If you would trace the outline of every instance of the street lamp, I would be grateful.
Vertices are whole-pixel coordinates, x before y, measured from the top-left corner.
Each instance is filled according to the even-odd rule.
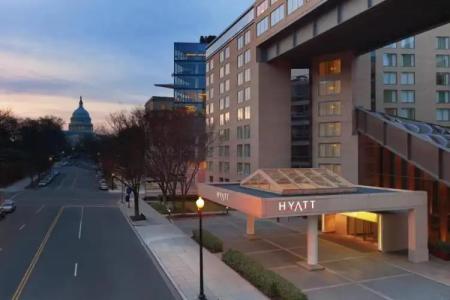
[[[196,204],[199,217],[199,231],[200,257],[200,292],[198,298],[200,300],[206,300],[206,297],[204,293],[203,280],[203,246],[202,225],[202,210],[205,204],[204,200],[200,197],[196,200]]]
[[[114,190],[114,181],[115,173],[112,173],[111,176],[111,189]]]

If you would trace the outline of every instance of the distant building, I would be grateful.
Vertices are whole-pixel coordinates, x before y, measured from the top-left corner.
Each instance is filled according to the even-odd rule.
[[[172,97],[162,97],[154,96],[150,98],[145,105],[146,112],[147,111],[153,111],[168,110],[172,110],[174,107],[174,98]]]
[[[73,112],[66,135],[71,145],[73,146],[79,143],[84,137],[93,135],[93,127],[89,112],[84,108],[84,104],[81,96],[79,102],[79,107]]]
[[[183,107],[189,110],[202,113],[204,112],[206,97],[206,49],[208,45],[215,37],[213,36],[202,36],[198,43],[184,43],[178,42],[174,43],[174,70],[173,74],[174,80],[174,84],[155,84],[159,87],[169,88],[174,90],[174,107],[178,108]]]

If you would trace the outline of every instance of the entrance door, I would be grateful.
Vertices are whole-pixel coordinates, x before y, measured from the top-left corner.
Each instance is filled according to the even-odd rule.
[[[378,224],[376,223],[351,217],[348,217],[347,224],[347,231],[349,235],[351,235],[362,238],[364,241],[368,241],[372,242],[377,243],[378,239]]]

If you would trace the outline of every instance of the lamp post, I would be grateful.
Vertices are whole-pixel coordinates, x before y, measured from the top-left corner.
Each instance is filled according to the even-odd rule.
[[[111,189],[114,190],[114,181],[115,173],[112,173],[111,176]]]
[[[202,210],[205,204],[204,200],[200,197],[196,200],[196,204],[199,217],[199,237],[200,253],[199,251],[200,259],[200,292],[198,298],[200,300],[206,300],[206,297],[204,293],[203,278],[203,246],[202,225]]]

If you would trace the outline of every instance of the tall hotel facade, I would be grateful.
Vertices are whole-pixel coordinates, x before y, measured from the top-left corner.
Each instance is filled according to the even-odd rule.
[[[381,0],[367,1],[350,0],[337,2],[316,0],[258,0],[209,45],[206,51],[206,123],[214,138],[208,152],[206,180],[212,182],[240,181],[257,170],[266,168],[317,167],[330,169],[355,184],[428,191],[429,234],[431,239],[450,240],[450,130],[438,126],[410,121],[414,119],[441,125],[450,125],[450,32],[448,24],[412,38],[414,23],[396,21],[396,32],[387,25],[372,30],[373,24],[385,13],[394,2]],[[324,215],[321,222],[327,223],[328,216]],[[372,32],[369,39],[366,32]]]
[[[214,143],[210,148],[208,159],[208,177],[210,181],[233,181],[240,180],[259,168],[301,166],[327,167],[354,182],[358,182],[357,140],[353,130],[353,107],[361,106],[401,117],[450,126],[450,24],[419,35],[405,39],[374,51],[355,57],[351,52],[316,57],[310,62],[298,65],[309,70],[303,80],[311,81],[311,85],[302,85],[311,94],[300,101],[310,100],[308,105],[295,106],[295,86],[298,80],[292,84],[289,80],[298,67],[281,61],[269,64],[263,61],[258,47],[275,34],[279,33],[315,5],[317,1],[281,0],[257,1],[208,46],[206,53],[207,61],[207,96],[206,107],[207,123],[216,133]],[[304,114],[303,120],[296,123],[295,116]],[[303,136],[301,141],[295,141],[299,134]]]

